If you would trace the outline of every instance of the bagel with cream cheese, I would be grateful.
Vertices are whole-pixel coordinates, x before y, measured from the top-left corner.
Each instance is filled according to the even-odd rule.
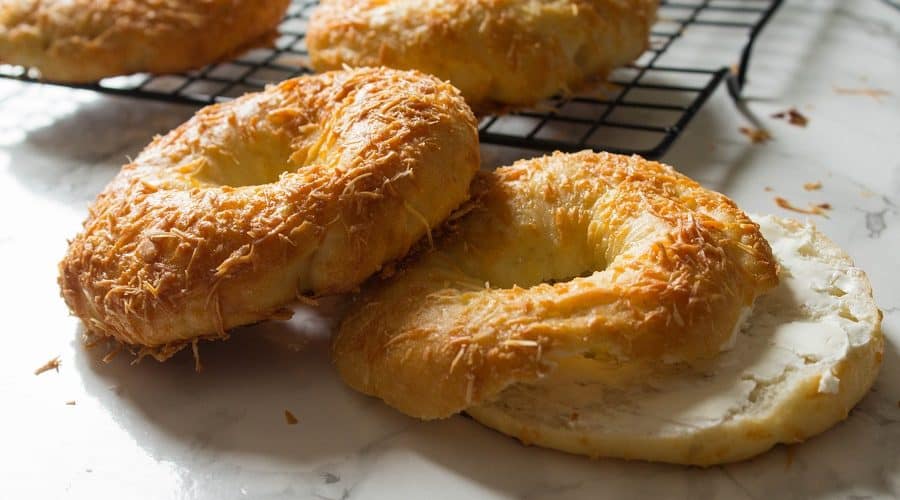
[[[875,380],[883,346],[878,312],[866,276],[836,247],[811,227],[772,218],[761,219],[763,230],[726,197],[705,189],[667,166],[637,158],[586,152],[521,161],[477,179],[477,204],[438,242],[434,251],[418,257],[390,279],[368,285],[343,322],[333,344],[333,356],[341,377],[354,389],[378,397],[406,414],[423,419],[441,418],[462,412],[521,441],[579,454],[703,465],[735,461],[760,453],[776,443],[802,441],[841,420]]]
[[[387,262],[400,257],[469,196],[469,185],[480,164],[475,118],[455,88],[433,77],[412,71],[368,68],[295,78],[235,100],[203,109],[181,127],[153,141],[135,160],[124,167],[92,204],[82,232],[72,240],[59,269],[63,299],[91,333],[145,348],[144,352],[163,359],[199,338],[223,338],[229,328],[270,318],[300,294],[322,295],[350,291]]]
[[[634,60],[648,47],[649,34],[658,4],[657,0],[424,0],[323,0],[311,16],[306,40],[312,66],[319,71],[350,66],[381,65],[405,69],[417,69],[449,81],[461,90],[467,101],[477,111],[488,111],[498,107],[526,106],[557,93],[577,90],[591,80],[605,77],[609,72]]]
[[[39,69],[41,78],[52,81],[80,83],[92,82],[107,77],[141,72],[158,73],[181,72],[214,63],[252,47],[270,42],[291,0],[0,0],[0,62]]]

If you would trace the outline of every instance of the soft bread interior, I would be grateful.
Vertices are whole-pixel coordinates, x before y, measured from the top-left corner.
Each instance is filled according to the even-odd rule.
[[[756,218],[780,265],[780,286],[758,299],[737,333],[732,346],[713,359],[689,364],[677,363],[654,365],[635,360],[616,367],[590,359],[589,353],[564,360],[537,383],[511,385],[492,402],[466,410],[477,421],[528,443],[595,457],[603,456],[698,465],[708,465],[744,459],[765,451],[778,442],[796,442],[817,434],[845,418],[874,382],[882,356],[881,314],[875,304],[868,278],[841,249],[810,225],[768,216]]]

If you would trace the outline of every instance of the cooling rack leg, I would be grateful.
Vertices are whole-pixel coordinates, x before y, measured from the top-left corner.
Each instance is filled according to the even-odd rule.
[[[774,0],[768,10],[764,13],[759,21],[750,32],[747,42],[742,51],[740,61],[736,68],[729,72],[726,81],[729,93],[735,101],[739,101],[745,84],[753,47],[758,35],[781,5],[784,0]]]

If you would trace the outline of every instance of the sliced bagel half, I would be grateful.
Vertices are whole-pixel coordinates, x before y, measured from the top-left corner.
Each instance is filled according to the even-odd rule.
[[[770,216],[756,218],[779,263],[780,285],[759,298],[737,329],[729,349],[706,361],[659,363],[624,363],[619,367],[599,363],[584,355],[564,359],[537,381],[510,385],[492,400],[465,411],[481,423],[528,443],[594,457],[612,457],[705,466],[742,460],[765,451],[778,443],[796,443],[822,432],[844,419],[872,386],[881,364],[884,343],[881,327],[882,314],[875,304],[868,278],[839,247],[811,225]]]

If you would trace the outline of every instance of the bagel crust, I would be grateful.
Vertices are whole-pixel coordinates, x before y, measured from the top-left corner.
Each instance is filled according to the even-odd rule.
[[[459,88],[475,111],[488,111],[500,107],[530,105],[559,92],[577,90],[591,80],[605,77],[611,70],[635,60],[648,46],[650,28],[655,19],[658,0],[323,0],[311,16],[306,40],[312,66],[319,71],[350,66],[382,65],[404,69],[417,69],[449,81]]]
[[[92,205],[82,233],[74,238],[60,267],[60,284],[65,301],[91,333],[146,347],[146,352],[163,359],[197,338],[224,338],[226,329],[270,318],[300,294],[320,295],[351,291],[388,261],[402,257],[415,242],[469,197],[469,186],[480,164],[475,118],[455,88],[433,77],[412,71],[369,68],[296,78],[223,104],[206,107],[176,130],[154,140],[133,162],[125,165]]]
[[[389,280],[367,287],[342,323],[332,349],[339,373],[352,388],[381,398],[404,413],[424,419],[441,418],[494,400],[508,386],[549,378],[560,362],[577,355],[607,366],[628,369],[608,370],[620,380],[641,376],[641,367],[713,358],[728,346],[741,315],[759,295],[777,284],[776,264],[770,248],[757,226],[727,197],[706,189],[667,166],[636,157],[580,152],[521,161],[478,178],[475,191],[479,203],[430,251]]]
[[[79,83],[93,82],[106,77],[142,72],[163,73],[182,72],[222,60],[244,49],[270,42],[291,0],[0,0],[0,62],[38,68],[44,80]]]

